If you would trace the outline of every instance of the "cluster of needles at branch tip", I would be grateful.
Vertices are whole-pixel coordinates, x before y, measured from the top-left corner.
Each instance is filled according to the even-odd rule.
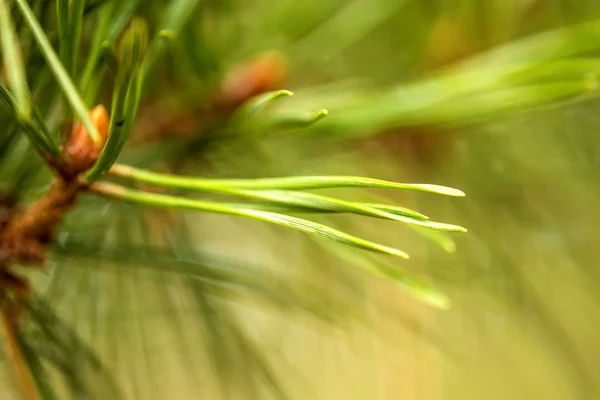
[[[328,115],[328,110],[311,111],[298,107],[299,113],[280,114],[268,108],[294,93],[284,89],[289,69],[286,58],[277,51],[263,52],[231,69],[208,86],[205,100],[180,108],[180,101],[169,111],[162,102],[154,104],[142,95],[158,59],[166,53],[167,46],[180,39],[197,0],[173,1],[163,25],[152,39],[144,18],[134,16],[136,7],[131,7],[127,15],[116,12],[119,2],[95,2],[100,6],[97,30],[91,43],[81,36],[88,30],[84,1],[58,0],[57,7],[58,26],[49,38],[46,18],[38,18],[40,11],[26,0],[0,0],[0,48],[4,65],[0,71],[6,82],[0,82],[0,106],[11,117],[17,133],[22,133],[28,141],[28,151],[36,152],[51,169],[53,177],[44,193],[29,204],[22,203],[19,195],[0,193],[0,334],[25,399],[40,399],[41,385],[33,379],[33,369],[24,356],[27,350],[19,341],[26,328],[23,310],[34,310],[38,299],[25,272],[46,269],[50,245],[60,246],[55,239],[59,225],[84,194],[160,209],[191,210],[253,219],[304,233],[343,246],[348,252],[358,250],[409,259],[408,253],[400,249],[364,239],[295,214],[351,214],[405,223],[412,228],[446,232],[467,232],[460,226],[432,221],[424,214],[395,205],[346,200],[309,192],[313,190],[347,188],[411,190],[450,196],[464,196],[463,191],[439,185],[400,183],[355,176],[300,176],[254,179],[215,179],[176,175],[169,167],[165,174],[116,163],[126,144],[148,143],[158,139],[184,139],[186,144],[198,138],[252,139],[271,131],[294,131],[314,125]],[[448,307],[449,301],[434,288],[408,276],[403,270],[357,262],[351,254],[348,265],[389,280],[424,302],[439,308]],[[47,67],[48,77],[54,80],[61,91],[51,94],[48,104],[40,92],[38,79],[25,68],[31,61],[33,44]],[[103,94],[104,82],[111,82],[110,114],[102,103],[90,109]],[[12,23],[13,8],[20,12],[19,23],[28,29],[25,47],[20,38],[22,27]],[[232,201],[205,199],[209,194],[237,199]],[[56,126],[62,126],[62,144],[55,140]],[[81,54],[87,57],[79,76]],[[119,23],[109,29],[114,13]],[[33,322],[35,317],[32,311],[26,321]],[[156,98],[171,97],[162,91]]]
[[[65,130],[69,133],[60,147],[55,143],[45,120],[32,97],[19,61],[10,64],[10,80],[7,86],[0,84],[0,105],[12,111],[30,143],[53,170],[55,177],[47,192],[29,205],[20,205],[8,196],[0,196],[0,298],[3,316],[13,328],[19,328],[21,303],[31,300],[32,290],[27,279],[17,273],[17,266],[44,269],[49,244],[53,243],[55,231],[65,216],[75,205],[80,194],[86,193],[149,207],[200,211],[248,218],[269,223],[342,244],[349,249],[356,249],[408,259],[406,251],[361,238],[314,221],[295,216],[296,213],[325,213],[352,214],[401,222],[415,227],[445,232],[467,232],[460,226],[432,221],[425,215],[403,207],[369,202],[350,201],[308,192],[312,190],[351,187],[421,191],[449,196],[464,196],[463,191],[439,185],[402,183],[352,176],[303,176],[255,179],[211,179],[158,173],[115,163],[131,134],[134,142],[137,135],[142,143],[162,138],[165,131],[183,136],[191,134],[199,137],[210,126],[243,121],[255,131],[295,129],[313,125],[329,114],[325,109],[270,119],[261,113],[274,102],[290,96],[292,92],[283,89],[288,70],[286,59],[278,52],[263,53],[233,69],[221,79],[206,105],[158,120],[164,111],[151,109],[152,118],[138,117],[144,84],[155,60],[163,50],[162,38],[148,41],[148,29],[143,18],[131,17],[129,27],[124,25],[115,50],[106,48],[114,80],[110,112],[101,104],[89,110],[87,105],[96,97],[93,73],[99,69],[100,49],[85,69],[82,90],[88,102],[84,101],[74,81],[81,26],[82,9],[71,15],[71,23],[59,26],[59,56],[26,0],[15,0],[16,4],[52,74],[61,89],[60,97],[62,121],[77,120]],[[371,274],[388,278],[429,304],[444,308],[448,303],[437,291],[398,272],[380,268],[363,267]],[[2,33],[4,54],[20,54],[13,42],[12,24],[0,22]],[[220,195],[244,199],[239,202],[214,201],[171,193],[170,190]],[[161,30],[163,37],[176,41],[178,28]],[[0,0],[0,17],[8,15],[4,0]],[[106,178],[115,178],[128,182],[122,186],[108,182]],[[142,125],[145,120],[158,128]]]

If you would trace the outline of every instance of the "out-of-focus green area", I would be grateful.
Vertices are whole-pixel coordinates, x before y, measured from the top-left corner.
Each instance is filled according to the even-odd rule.
[[[188,259],[184,243],[262,265],[260,272],[273,272],[276,278],[257,282],[258,304],[239,301],[234,283],[226,293],[204,281],[183,290],[186,275],[172,279],[164,272],[126,271],[98,244],[96,254],[81,246],[79,255],[57,253],[56,270],[47,283],[47,297],[97,350],[110,370],[123,379],[127,398],[185,399],[208,398],[272,398],[253,378],[257,375],[267,389],[275,386],[258,360],[269,360],[287,391],[298,398],[405,400],[535,399],[554,400],[600,398],[600,342],[596,336],[600,325],[596,235],[600,161],[598,79],[600,68],[600,3],[592,0],[302,0],[205,0],[176,38],[164,33],[165,50],[157,60],[142,101],[138,130],[153,128],[162,115],[207,104],[213,87],[233,66],[266,51],[278,51],[288,62],[287,88],[295,92],[294,97],[275,100],[258,121],[243,123],[231,118],[220,124],[201,126],[198,142],[188,143],[171,166],[180,173],[224,177],[252,177],[302,175],[358,175],[397,181],[443,184],[464,190],[466,199],[442,198],[425,193],[374,191],[338,193],[375,202],[396,201],[439,220],[462,225],[470,231],[452,239],[378,220],[343,216],[318,216],[314,219],[410,252],[410,261],[354,253],[322,241],[257,222],[220,216],[180,213],[167,223],[179,228],[156,234],[153,223],[135,225],[131,220],[147,218],[136,208],[118,209],[123,219],[107,228],[113,205],[92,203],[101,216],[70,214],[58,245],[70,237],[107,230],[106,243],[128,239],[142,244],[154,241],[171,244],[179,261]],[[391,283],[361,275],[354,266],[382,263],[405,269],[440,288],[452,300],[449,310],[438,310],[411,297]],[[360,316],[369,323],[333,328],[273,306],[284,302],[272,288],[300,298],[323,315]],[[152,1],[137,9],[155,35],[171,1]],[[156,153],[132,145],[125,156],[137,161]],[[288,130],[282,127],[307,125],[319,109],[328,109],[328,116],[311,126]],[[240,318],[243,331],[258,345],[249,348],[230,317]],[[234,264],[230,269],[247,278],[253,270]],[[100,81],[98,103],[111,99]],[[171,151],[161,144],[155,152]],[[78,268],[59,268],[62,262]]]
[[[389,179],[447,184],[465,190],[467,199],[446,201],[422,195],[407,200],[439,219],[462,224],[470,231],[457,239],[457,251],[450,255],[414,239],[411,234],[390,224],[356,220],[355,226],[390,243],[410,249],[415,255],[409,263],[411,270],[427,272],[448,292],[453,302],[450,311],[435,311],[403,298],[387,285],[372,285],[368,295],[407,317],[394,326],[389,315],[376,316],[376,327],[395,339],[398,348],[385,343],[349,356],[328,343],[311,352],[306,338],[295,344],[307,360],[303,364],[311,381],[321,388],[322,398],[435,399],[591,399],[600,396],[598,365],[600,346],[596,333],[600,325],[596,239],[599,151],[597,101],[591,98],[506,115],[502,112],[527,100],[527,96],[553,97],[536,83],[568,81],[576,76],[544,65],[544,73],[523,86],[533,90],[495,99],[486,110],[486,96],[471,99],[445,94],[479,84],[485,94],[495,85],[485,86],[485,79],[494,80],[504,66],[566,54],[562,59],[593,82],[595,71],[584,65],[597,57],[598,28],[571,38],[572,44],[564,46],[563,39],[520,51],[512,43],[540,32],[549,37],[555,30],[600,17],[600,7],[592,1],[356,1],[253,2],[239,12],[243,54],[274,47],[288,56],[298,103],[329,108],[331,114],[312,128],[319,145],[289,148],[265,145],[274,173],[359,173]],[[455,74],[454,65],[498,46],[508,46],[492,64],[481,57],[463,78]],[[313,258],[291,242],[281,246],[281,258],[325,265],[331,261],[316,253]],[[322,138],[327,135],[359,135],[362,139],[322,148]],[[419,82],[448,69],[447,81],[430,87]],[[369,87],[375,94],[352,102],[353,88]],[[496,82],[498,89],[510,86],[507,79]],[[269,248],[277,248],[281,242],[269,241]],[[427,107],[445,101],[444,108]],[[320,87],[333,81],[344,83]],[[585,50],[573,55],[577,46]]]

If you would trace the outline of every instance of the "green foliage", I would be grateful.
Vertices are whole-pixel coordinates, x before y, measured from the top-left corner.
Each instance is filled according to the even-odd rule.
[[[87,175],[87,180],[92,181],[98,179],[107,172],[117,159],[123,148],[134,123],[141,96],[142,78],[140,70],[142,61],[146,50],[148,38],[146,23],[140,19],[134,19],[121,40],[119,47],[119,64],[113,94],[108,140],[97,162],[93,168]]]
[[[211,378],[219,384],[202,391],[205,398],[318,398],[290,367],[268,336],[275,331],[307,326],[316,332],[324,325],[328,333],[376,328],[373,315],[390,306],[389,321],[400,319],[396,304],[377,304],[372,293],[389,287],[412,296],[416,302],[402,301],[411,310],[421,303],[441,309],[472,306],[457,286],[487,293],[496,293],[480,282],[492,274],[502,275],[507,299],[528,304],[546,338],[573,374],[580,398],[592,398],[596,390],[577,349],[544,307],[544,298],[527,294],[528,283],[510,253],[528,241],[527,235],[508,224],[533,219],[534,209],[524,216],[511,214],[486,197],[505,195],[507,182],[524,174],[530,182],[545,174],[534,162],[498,178],[491,165],[496,157],[511,161],[510,138],[488,143],[468,130],[491,126],[533,116],[593,101],[598,93],[598,20],[514,36],[475,47],[477,55],[448,67],[419,72],[435,18],[426,8],[426,2],[379,0],[281,2],[193,1],[71,1],[41,2],[0,0],[0,38],[5,84],[0,83],[0,168],[0,184],[22,207],[43,195],[54,176],[47,162],[60,160],[58,127],[74,116],[96,142],[100,137],[87,112],[95,104],[110,104],[109,138],[97,162],[83,177],[92,185],[58,228],[50,250],[49,275],[31,274],[37,295],[26,307],[26,323],[18,339],[42,398],[167,398],[180,385],[184,397]],[[210,108],[230,68],[248,56],[274,47],[290,58],[293,92],[277,88],[247,99],[239,108],[221,114]],[[382,132],[415,128],[432,128],[431,137],[458,126],[470,141],[483,146],[434,168],[419,170],[393,152]],[[185,136],[163,132],[158,139],[143,141],[143,131],[180,112],[200,120]],[[466,255],[453,254],[457,246],[451,234],[467,231],[460,226],[435,221],[431,219],[456,220],[476,233],[459,242],[461,249],[485,240],[486,246]],[[464,197],[461,190],[434,184],[398,183],[394,181],[441,182],[468,190],[469,199],[448,199],[428,194]],[[514,203],[525,204],[536,186],[525,185],[522,197],[515,195]],[[501,268],[486,271],[489,247]],[[361,144],[381,141],[383,150],[356,149]],[[494,18],[509,21],[496,1]],[[476,9],[475,2],[463,1],[464,10]],[[169,361],[155,356],[162,345]],[[455,148],[451,144],[440,152],[447,157]],[[432,333],[415,327],[418,337]],[[347,81],[368,74],[368,81]],[[515,150],[520,162],[528,158]],[[432,8],[445,15],[441,5]]]
[[[30,106],[30,100],[28,94],[27,86],[23,69],[21,53],[18,46],[9,9],[6,0],[0,3],[0,20],[4,21],[0,24],[2,44],[2,52],[4,55],[6,71],[11,89],[13,90],[19,112],[26,118],[29,118]]]
[[[94,142],[98,142],[100,138],[96,128],[89,118],[87,108],[80,96],[70,76],[58,57],[42,28],[37,20],[35,15],[24,0],[17,0],[16,3],[20,9],[26,22],[31,30],[42,53],[49,65],[49,69],[57,80],[68,102],[74,110],[75,114],[83,123]],[[69,38],[64,40],[69,42],[69,50],[75,39]],[[64,35],[68,35],[73,32],[69,29],[64,31]],[[62,21],[63,15],[60,16]],[[83,3],[82,1],[77,3]]]

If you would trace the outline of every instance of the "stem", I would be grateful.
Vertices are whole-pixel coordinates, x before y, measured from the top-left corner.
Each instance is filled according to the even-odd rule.
[[[31,371],[26,361],[15,333],[15,327],[7,314],[6,301],[2,306],[0,320],[0,336],[2,337],[8,358],[16,376],[23,397],[27,400],[42,400]]]

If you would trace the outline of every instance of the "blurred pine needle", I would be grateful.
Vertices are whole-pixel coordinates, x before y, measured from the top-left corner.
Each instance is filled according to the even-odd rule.
[[[0,187],[0,233],[25,209],[47,194],[56,172],[83,195],[67,200],[49,221],[60,220],[47,248],[47,273],[11,264],[7,254],[0,254],[2,280],[4,362],[2,398],[50,399],[279,398],[409,399],[480,398],[497,384],[489,376],[511,377],[513,383],[497,389],[498,398],[592,399],[600,393],[594,368],[594,335],[579,319],[599,317],[593,292],[566,288],[579,306],[590,305],[584,318],[571,315],[546,293],[557,289],[544,266],[553,264],[543,222],[567,235],[569,225],[557,215],[575,218],[585,227],[585,212],[561,207],[560,190],[568,191],[594,216],[593,193],[595,140],[565,138],[551,122],[596,103],[598,88],[600,7],[589,0],[575,6],[562,0],[435,1],[226,1],[0,0]],[[422,153],[400,161],[390,141],[413,130],[429,135],[444,161],[430,166]],[[595,282],[599,276],[578,256],[588,243],[575,234],[560,242],[576,246],[552,257],[571,268],[560,273],[570,279]],[[77,145],[95,157],[93,168],[78,168],[65,154],[69,131],[85,132]],[[549,358],[551,367],[528,374],[510,366],[518,353]],[[474,362],[485,350],[503,360],[468,369],[473,384],[468,383],[453,364]],[[478,336],[479,317],[488,334],[519,338],[519,328],[535,338],[505,345]],[[433,350],[412,349],[402,361],[413,378],[391,361],[398,349],[406,351],[416,339],[433,345]],[[110,110],[105,131],[89,111],[98,103]],[[524,126],[547,139],[505,136]],[[9,288],[30,281],[33,293],[22,299]],[[451,371],[445,395],[440,393],[438,370]],[[437,220],[457,221],[472,231],[463,238],[448,235],[467,229]],[[437,195],[464,196],[464,189],[470,198],[449,200]],[[581,162],[557,167],[572,156]],[[526,344],[542,338],[539,350]],[[438,140],[447,131],[461,133]],[[570,331],[567,320],[582,327]]]

